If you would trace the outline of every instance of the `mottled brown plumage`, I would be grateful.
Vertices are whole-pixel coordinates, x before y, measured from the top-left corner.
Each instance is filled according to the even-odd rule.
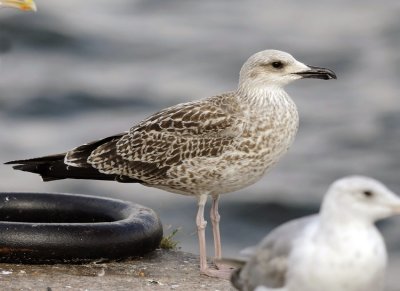
[[[201,272],[215,276],[215,270],[208,269],[206,260],[204,230],[206,223],[203,216],[204,206],[209,195],[213,197],[211,216],[215,241],[216,258],[221,257],[219,230],[218,200],[219,194],[235,191],[255,182],[286,152],[294,139],[298,126],[298,115],[295,104],[282,88],[286,84],[294,80],[306,77],[328,79],[336,77],[332,71],[307,66],[297,61],[289,54],[277,51],[267,50],[254,55],[243,65],[237,90],[197,101],[180,104],[165,109],[149,117],[130,129],[130,131],[80,146],[64,154],[58,155],[52,160],[46,157],[37,159],[9,162],[19,164],[16,169],[38,173],[46,180],[51,180],[67,178],[96,179],[95,171],[100,179],[108,179],[123,182],[139,182],[145,185],[181,194],[196,196],[199,202],[199,209],[196,220],[199,232],[201,267]]]

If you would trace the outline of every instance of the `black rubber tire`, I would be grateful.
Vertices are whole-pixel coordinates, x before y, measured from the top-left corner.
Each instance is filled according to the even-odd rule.
[[[46,193],[0,193],[0,262],[13,263],[41,264],[64,263],[83,263],[94,261],[123,259],[144,254],[153,250],[159,246],[163,233],[161,221],[158,216],[153,210],[137,204],[114,199],[82,195]]]

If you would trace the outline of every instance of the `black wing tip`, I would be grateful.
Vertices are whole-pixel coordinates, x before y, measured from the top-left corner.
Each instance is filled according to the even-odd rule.
[[[57,154],[39,157],[35,158],[31,158],[18,160],[14,160],[3,163],[7,165],[12,164],[21,164],[25,165],[32,164],[40,164],[57,161],[64,160],[66,153],[60,153],[62,154]]]
[[[58,178],[54,177],[44,176],[40,174],[41,177],[43,182],[47,182],[59,180],[63,180],[65,178]]]
[[[39,174],[44,182],[66,179],[78,179],[101,180],[107,180],[116,181],[120,183],[143,183],[143,181],[133,178],[126,176],[115,175],[111,174],[109,175],[98,172],[95,168],[75,167],[64,164],[63,160],[52,162],[36,162],[32,160],[21,160],[17,161],[11,161],[6,163],[13,164],[12,169],[32,173]]]
[[[16,169],[16,167],[26,165],[34,164],[35,163],[28,160],[14,160],[12,161],[4,162],[4,165],[16,165],[12,168]]]
[[[22,164],[19,164],[12,166],[13,169],[18,170],[24,170],[24,169],[26,165]]]
[[[17,164],[22,164],[22,161],[20,160],[15,160],[11,161],[5,162],[2,164],[6,165]]]

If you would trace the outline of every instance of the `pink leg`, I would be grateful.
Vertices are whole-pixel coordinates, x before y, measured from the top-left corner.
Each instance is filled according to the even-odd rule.
[[[220,234],[219,224],[220,220],[220,216],[218,210],[219,195],[216,195],[212,197],[212,205],[210,213],[210,216],[212,224],[214,241],[215,257],[213,258],[217,259],[221,259],[222,257],[222,252]]]
[[[196,222],[198,231],[199,244],[200,254],[200,273],[212,277],[216,277],[226,279],[230,279],[231,269],[228,273],[226,270],[222,270],[212,269],[208,267],[207,260],[205,232],[206,225],[207,223],[204,218],[204,208],[207,200],[208,194],[203,194],[198,197],[198,210],[196,218]]]
[[[231,273],[235,268],[219,261],[222,257],[222,251],[220,233],[219,223],[220,221],[220,217],[218,209],[219,203],[219,195],[213,195],[212,200],[212,204],[210,213],[210,217],[212,222],[214,242],[215,253],[214,262],[220,272],[226,274],[229,278]]]
[[[208,270],[207,261],[206,245],[205,234],[205,230],[207,223],[204,218],[204,208],[207,201],[208,194],[203,194],[198,197],[198,210],[196,218],[196,222],[198,233],[199,244],[200,260],[200,270],[202,274],[207,268]]]

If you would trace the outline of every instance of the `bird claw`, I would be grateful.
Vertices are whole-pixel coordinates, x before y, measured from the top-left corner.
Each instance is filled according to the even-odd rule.
[[[211,277],[225,279],[225,280],[229,280],[233,271],[235,270],[235,267],[223,263],[215,262],[215,264],[217,268],[215,269],[207,267],[206,269],[202,270],[201,269],[201,274],[204,275]]]
[[[201,271],[201,274],[209,277],[218,278],[222,279],[229,280],[231,276],[231,274],[233,270],[222,270],[216,269],[208,268],[206,269]]]

